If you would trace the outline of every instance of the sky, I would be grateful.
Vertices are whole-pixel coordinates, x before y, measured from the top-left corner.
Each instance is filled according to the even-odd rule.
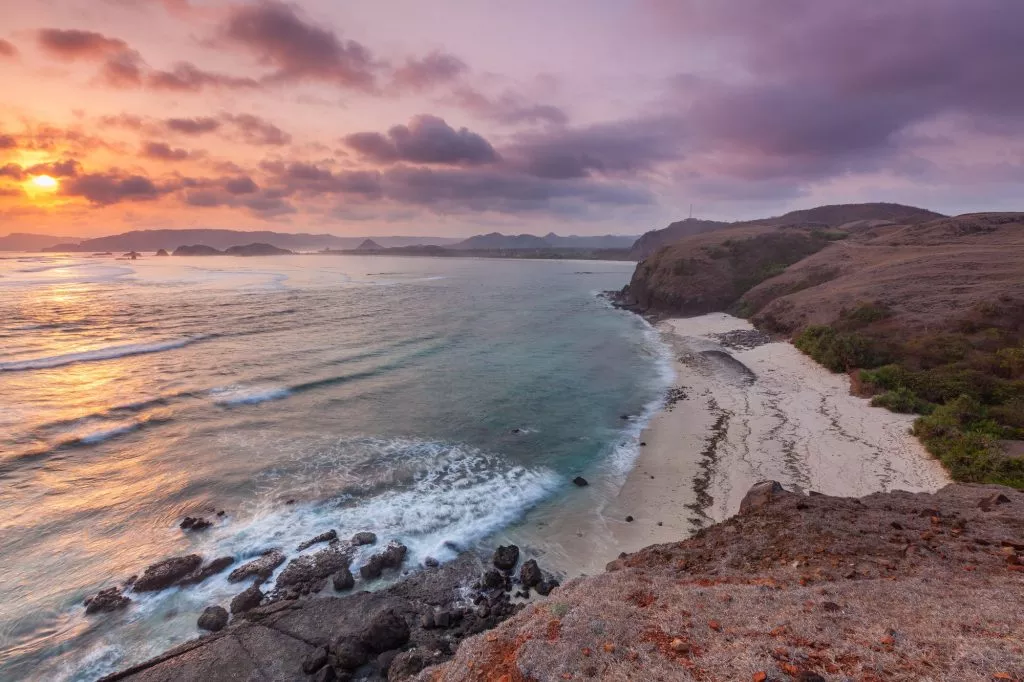
[[[1024,2],[1013,0],[378,0],[360,2],[331,0],[0,0],[0,231],[92,236],[137,229],[211,227],[363,235],[465,236],[480,233],[638,234],[689,215],[726,221],[763,217],[822,204],[890,200],[948,213],[1024,210]]]

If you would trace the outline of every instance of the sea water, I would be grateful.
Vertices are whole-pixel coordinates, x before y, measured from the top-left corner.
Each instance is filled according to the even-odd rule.
[[[7,255],[0,265],[0,679],[90,680],[140,661],[198,635],[196,616],[207,604],[224,604],[242,588],[219,576],[193,587],[136,596],[124,611],[86,617],[82,599],[174,554],[231,555],[240,561],[277,546],[294,556],[297,543],[333,527],[343,538],[366,529],[410,547],[407,567],[414,568],[428,556],[447,561],[460,549],[488,550],[504,530],[544,545],[545,519],[576,494],[571,478],[580,474],[615,484],[633,461],[638,433],[667,386],[665,352],[645,321],[610,307],[597,293],[626,284],[632,263],[300,255],[268,258],[147,258],[132,262],[107,257]],[[209,530],[188,534],[177,527],[186,514],[216,521]]]

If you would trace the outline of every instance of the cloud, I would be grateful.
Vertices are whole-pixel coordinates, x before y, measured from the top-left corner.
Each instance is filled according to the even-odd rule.
[[[53,56],[66,60],[83,59],[89,59],[93,60],[105,58],[130,49],[123,40],[108,37],[97,32],[79,30],[49,29],[40,29],[37,34],[39,45],[47,52]]]
[[[376,171],[347,171],[335,172],[312,163],[300,162],[284,163],[280,162],[262,163],[263,170],[272,176],[272,180],[283,194],[287,195],[296,193],[312,196],[323,194],[341,194],[356,195],[366,198],[379,198],[382,194],[380,184],[381,175]]]
[[[248,176],[240,176],[242,177],[232,178],[225,181],[224,188],[229,194],[238,195],[251,194],[257,192],[259,189],[258,185]]]
[[[174,132],[192,136],[205,134],[218,130],[221,126],[221,120],[211,117],[196,117],[194,118],[170,118],[163,121],[166,128]]]
[[[160,187],[147,177],[136,174],[126,174],[114,169],[104,172],[79,175],[72,180],[63,184],[62,193],[68,196],[81,196],[94,205],[105,206],[126,202],[153,201],[177,188],[173,187]]]
[[[18,56],[18,50],[14,44],[4,39],[0,39],[0,58],[14,58]]]
[[[13,149],[17,148],[18,144],[17,139],[13,136],[6,134],[0,134],[0,150]]]
[[[630,119],[575,128],[556,128],[544,131],[520,134],[502,153],[530,174],[539,177],[558,179],[586,178],[596,173],[608,175],[633,175],[639,172],[653,170],[659,163],[677,161],[684,156],[685,131],[676,117],[667,116]]]
[[[0,178],[8,178],[14,180],[22,180],[25,176],[25,172],[19,164],[9,163],[0,167]]]
[[[392,163],[398,161],[432,164],[473,165],[492,163],[498,160],[498,156],[491,144],[483,137],[464,128],[456,130],[439,117],[428,115],[420,115],[413,118],[407,126],[401,125],[392,127],[386,135],[370,132],[355,133],[344,138],[345,143],[366,159],[379,163]]]
[[[521,95],[510,90],[493,99],[471,87],[463,87],[455,90],[450,99],[453,104],[482,118],[509,125],[528,123],[533,124],[542,123],[564,125],[569,121],[568,115],[559,107],[549,104],[540,104],[529,101]]]
[[[246,143],[256,145],[285,145],[291,142],[291,135],[282,130],[270,122],[254,115],[248,114],[224,114],[222,119],[234,125]]]
[[[198,92],[206,88],[223,89],[256,89],[260,87],[259,82],[252,78],[238,77],[203,70],[188,62],[180,62],[169,70],[156,70],[149,73],[146,79],[147,86],[152,89],[179,92]]]
[[[294,82],[306,80],[329,82],[347,88],[371,91],[375,87],[377,66],[369,49],[355,41],[342,39],[333,31],[316,25],[303,19],[293,6],[274,0],[264,0],[255,4],[240,5],[235,8],[222,28],[223,37],[254,55],[264,64],[276,69],[268,80],[276,82]]]
[[[66,159],[58,162],[53,162],[36,164],[26,169],[27,174],[32,175],[48,175],[53,177],[66,178],[77,176],[81,170],[81,165],[76,159]]]
[[[401,91],[422,91],[457,80],[469,70],[468,65],[461,59],[453,55],[439,51],[435,51],[419,59],[408,59],[405,64],[394,71],[392,75],[392,88]]]
[[[144,144],[141,152],[142,156],[152,159],[166,161],[180,161],[188,159],[190,155],[188,150],[181,148],[174,148],[164,142],[151,141]]]

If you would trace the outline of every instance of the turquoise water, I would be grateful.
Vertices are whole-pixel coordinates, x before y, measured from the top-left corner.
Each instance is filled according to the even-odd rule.
[[[451,546],[487,548],[502,530],[531,522],[538,537],[545,533],[537,509],[552,513],[573,493],[572,476],[626,470],[635,452],[636,434],[664,390],[666,366],[655,335],[639,317],[612,309],[596,292],[622,287],[633,271],[630,263],[314,256],[270,258],[151,258],[133,262],[88,257],[30,256],[0,258],[0,558],[0,679],[91,679],[141,660],[198,634],[194,619],[206,604],[223,603],[240,589],[219,577],[192,588],[139,596],[126,611],[86,618],[81,602],[90,593],[121,582],[154,561],[182,552],[244,559],[272,546],[292,550],[299,541],[333,527],[343,536],[366,529],[409,545],[411,567],[428,557],[453,558]],[[188,535],[176,527],[183,516],[226,510],[213,529]]]

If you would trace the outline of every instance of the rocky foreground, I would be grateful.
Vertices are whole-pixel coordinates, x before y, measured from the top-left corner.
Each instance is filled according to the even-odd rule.
[[[740,514],[683,542],[650,547],[612,562],[603,575],[576,579],[561,588],[544,579],[534,561],[522,562],[515,548],[500,548],[488,566],[471,552],[446,565],[421,571],[386,589],[343,597],[284,599],[246,611],[223,630],[176,648],[157,659],[105,679],[144,682],[180,680],[465,680],[523,681],[597,678],[613,680],[789,681],[1024,680],[1024,492],[996,486],[954,484],[933,495],[895,492],[850,499],[786,492],[774,482],[756,485],[746,497]],[[547,597],[522,607],[511,591],[531,588]]]
[[[790,493],[771,483],[757,485],[746,498],[740,514],[683,542],[650,547],[612,562],[603,575],[577,579],[556,590],[545,603],[533,605],[492,631],[465,641],[452,661],[424,671],[419,679],[434,682],[453,680],[673,680],[781,682],[939,680],[943,681],[1024,680],[1024,492],[1002,487],[954,484],[933,495],[896,492],[852,499]]]

